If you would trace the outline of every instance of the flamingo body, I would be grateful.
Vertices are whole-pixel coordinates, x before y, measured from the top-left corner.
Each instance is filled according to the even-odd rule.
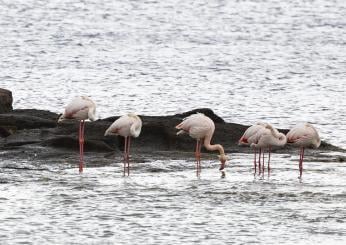
[[[286,136],[287,138],[287,142],[299,147],[308,147],[317,148],[320,146],[321,142],[319,135],[317,131],[311,124],[307,123],[304,124],[296,126],[289,131]]]
[[[240,145],[251,145],[251,143],[257,143],[263,131],[264,130],[265,130],[266,123],[258,123],[256,124],[251,126],[245,131],[243,135],[240,139],[238,143]]]
[[[105,135],[105,136],[110,135],[119,135],[125,137],[131,136],[132,137],[138,137],[141,131],[142,123],[141,118],[134,114],[129,114],[127,115],[121,116],[120,118],[113,122],[113,124],[106,130]]]
[[[286,136],[282,133],[278,133],[280,132],[269,124],[267,124],[264,129],[257,133],[258,139],[257,143],[251,143],[250,147],[263,148],[268,148],[274,146],[283,146],[285,145],[287,141]]]
[[[198,114],[193,114],[188,117],[185,118],[180,124],[175,127],[180,130],[177,134],[187,133],[193,138],[197,140],[199,140],[203,139],[207,136],[212,136],[215,130],[215,125],[213,121],[208,117],[201,113],[196,113]]]
[[[59,118],[59,122],[60,122],[66,119],[71,119],[84,120],[88,119],[92,121],[95,121],[96,117],[95,118],[96,107],[95,103],[89,98],[85,96],[80,96],[82,97],[77,97],[72,100],[65,108],[63,115]]]

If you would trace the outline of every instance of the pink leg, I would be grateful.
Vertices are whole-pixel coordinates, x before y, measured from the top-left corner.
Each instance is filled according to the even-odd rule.
[[[257,170],[256,161],[256,148],[254,148],[254,176],[256,173],[256,168]]]
[[[260,147],[259,151],[258,166],[259,172],[259,176],[261,172],[261,154],[262,150]]]
[[[262,157],[262,176],[264,176],[264,172],[265,168],[264,163],[264,154],[265,152],[263,148]]]
[[[84,158],[83,160],[84,152],[84,120],[82,120],[80,121],[79,130],[79,137],[80,153],[80,158],[79,169],[79,173],[81,173],[83,172]]]
[[[271,151],[271,147],[269,147],[268,150],[268,174],[269,176],[270,168],[270,161]]]
[[[199,150],[200,148],[200,140],[197,140],[196,145],[195,153],[196,163],[196,175],[199,176],[199,172],[200,156]]]
[[[127,163],[128,175],[129,177],[130,169],[129,157],[130,149],[131,137],[129,136],[128,135],[128,139],[127,144],[128,142],[127,149]]]
[[[125,177],[126,169],[126,164],[127,150],[127,144],[128,138],[126,137],[124,137],[124,175]]]
[[[303,166],[304,152],[304,147],[302,147],[301,150],[299,166],[300,178],[302,178]]]
[[[198,156],[199,168],[199,172],[201,172],[201,152],[202,144],[200,141],[199,145],[198,154],[199,158]]]

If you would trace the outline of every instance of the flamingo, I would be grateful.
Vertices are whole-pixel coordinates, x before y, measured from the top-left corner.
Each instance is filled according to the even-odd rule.
[[[80,156],[79,169],[79,173],[83,172],[84,159],[83,161],[84,149],[84,136],[85,120],[89,119],[91,121],[95,121],[96,119],[95,114],[96,110],[96,106],[94,102],[89,98],[85,96],[80,96],[82,97],[77,97],[72,100],[65,108],[65,110],[58,120],[58,124],[67,119],[76,119],[80,121],[79,128],[79,136]]]
[[[263,131],[265,131],[267,123],[256,123],[256,124],[251,126],[248,128],[247,129],[239,140],[238,145],[246,145],[250,146],[253,143],[257,143]],[[256,161],[256,152],[257,154],[256,148],[252,148],[254,149],[254,163],[255,175],[256,173],[256,168],[257,170]],[[260,147],[259,152],[259,171],[261,167],[261,154],[262,150]]]
[[[299,178],[303,177],[302,176],[303,166],[304,152],[304,148],[308,147],[317,148],[320,146],[321,142],[318,132],[311,124],[307,123],[299,125],[298,125],[292,128],[286,135],[288,143],[300,147],[299,171],[300,173]]]
[[[223,170],[225,167],[225,162],[229,159],[225,154],[223,146],[219,144],[211,145],[211,140],[215,130],[215,125],[213,121],[208,117],[201,113],[196,113],[198,114],[193,114],[183,119],[183,121],[174,128],[179,129],[177,135],[188,133],[192,138],[196,139],[196,148],[195,153],[197,173],[198,176],[201,169],[200,161],[201,159],[201,154],[202,140],[204,145],[207,150],[212,151],[218,150],[220,155],[218,156],[221,163],[219,170]]]
[[[130,166],[129,163],[129,159],[130,145],[131,137],[138,137],[140,134],[142,126],[142,122],[140,118],[136,115],[132,113],[131,113],[121,117],[115,121],[113,123],[105,132],[104,136],[111,135],[119,135],[124,137],[125,138],[124,149],[124,174],[125,176],[126,166],[126,162],[127,164],[127,173],[129,176],[129,170]]]
[[[258,131],[256,135],[254,136],[258,137],[258,141],[254,143],[251,143],[250,147],[253,148],[258,148],[263,149],[263,159],[262,164],[263,172],[261,173],[264,173],[264,149],[262,148],[268,148],[268,174],[270,171],[270,160],[271,148],[274,146],[279,147],[284,146],[287,142],[287,140],[285,134],[281,133],[271,125],[270,124],[266,124],[263,130]],[[261,171],[260,168],[259,171]]]

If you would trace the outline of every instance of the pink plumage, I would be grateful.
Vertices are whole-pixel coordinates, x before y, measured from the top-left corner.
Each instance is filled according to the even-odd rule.
[[[72,100],[65,108],[63,115],[59,118],[59,122],[60,122],[66,119],[71,119],[84,120],[88,119],[92,121],[93,121],[97,118],[95,118],[96,107],[95,103],[89,98],[85,96],[80,96],[82,97],[77,97]]]
[[[317,148],[319,147],[321,142],[320,139],[319,135],[317,131],[311,124],[307,123],[299,125],[298,125],[293,128],[288,132],[286,136],[287,138],[287,142],[299,147],[308,147]]]
[[[304,153],[304,149],[308,147],[317,148],[320,146],[321,142],[318,132],[311,124],[307,123],[303,124],[301,124],[294,127],[288,132],[286,136],[287,138],[287,143],[291,144],[295,146],[300,147],[299,171],[300,173],[299,178],[303,177],[302,176],[303,166]]]

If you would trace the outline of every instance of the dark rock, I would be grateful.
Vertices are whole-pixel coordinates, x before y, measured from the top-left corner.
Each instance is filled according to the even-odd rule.
[[[61,155],[76,154],[79,148],[78,135],[79,122],[74,120],[68,120],[58,124],[57,122],[59,115],[51,112],[31,109],[32,110],[15,110],[9,113],[0,114],[0,136],[0,149],[9,153],[5,156],[14,156],[8,152],[14,151],[18,154],[22,154],[31,155],[28,153],[35,151],[35,155],[48,158],[52,157],[58,159]],[[226,123],[209,109],[196,109],[196,110],[180,114],[169,116],[141,116],[143,123],[141,135],[138,138],[132,139],[131,152],[155,156],[159,157],[162,152],[169,152],[170,158],[174,158],[183,154],[183,152],[193,152],[196,141],[187,135],[181,135],[177,136],[175,126],[180,123],[183,118],[196,112],[202,112],[211,117],[216,123],[216,129],[213,137],[212,142],[222,144],[228,153],[239,152],[251,153],[250,147],[242,147],[238,146],[238,141],[248,126],[232,123]],[[85,152],[96,154],[103,152],[115,153],[120,155],[123,150],[124,138],[119,136],[104,136],[104,131],[119,117],[110,117],[105,119],[85,123]],[[343,151],[343,149],[336,147],[324,142],[323,141],[318,151]],[[286,146],[275,151],[282,152],[297,151],[292,146]],[[287,133],[288,129],[280,129],[279,131]]]
[[[0,88],[0,113],[4,113],[11,112],[13,110],[12,105],[13,100],[12,96],[12,92],[8,90]]]
[[[9,126],[14,127],[19,130],[24,129],[32,129],[39,128],[52,127],[56,127],[57,123],[57,121],[51,120],[36,116],[36,115],[31,113],[27,114],[15,113],[11,112],[11,113],[0,114],[0,126]]]
[[[8,129],[6,128],[8,127],[0,127],[0,137],[7,137],[11,135],[11,131]]]
[[[213,123],[225,123],[225,121],[220,117],[214,113],[211,109],[207,108],[198,108],[200,109],[196,109],[180,114],[176,114],[175,116],[182,119],[189,116],[193,114],[200,113],[202,113],[210,118],[215,122]]]

